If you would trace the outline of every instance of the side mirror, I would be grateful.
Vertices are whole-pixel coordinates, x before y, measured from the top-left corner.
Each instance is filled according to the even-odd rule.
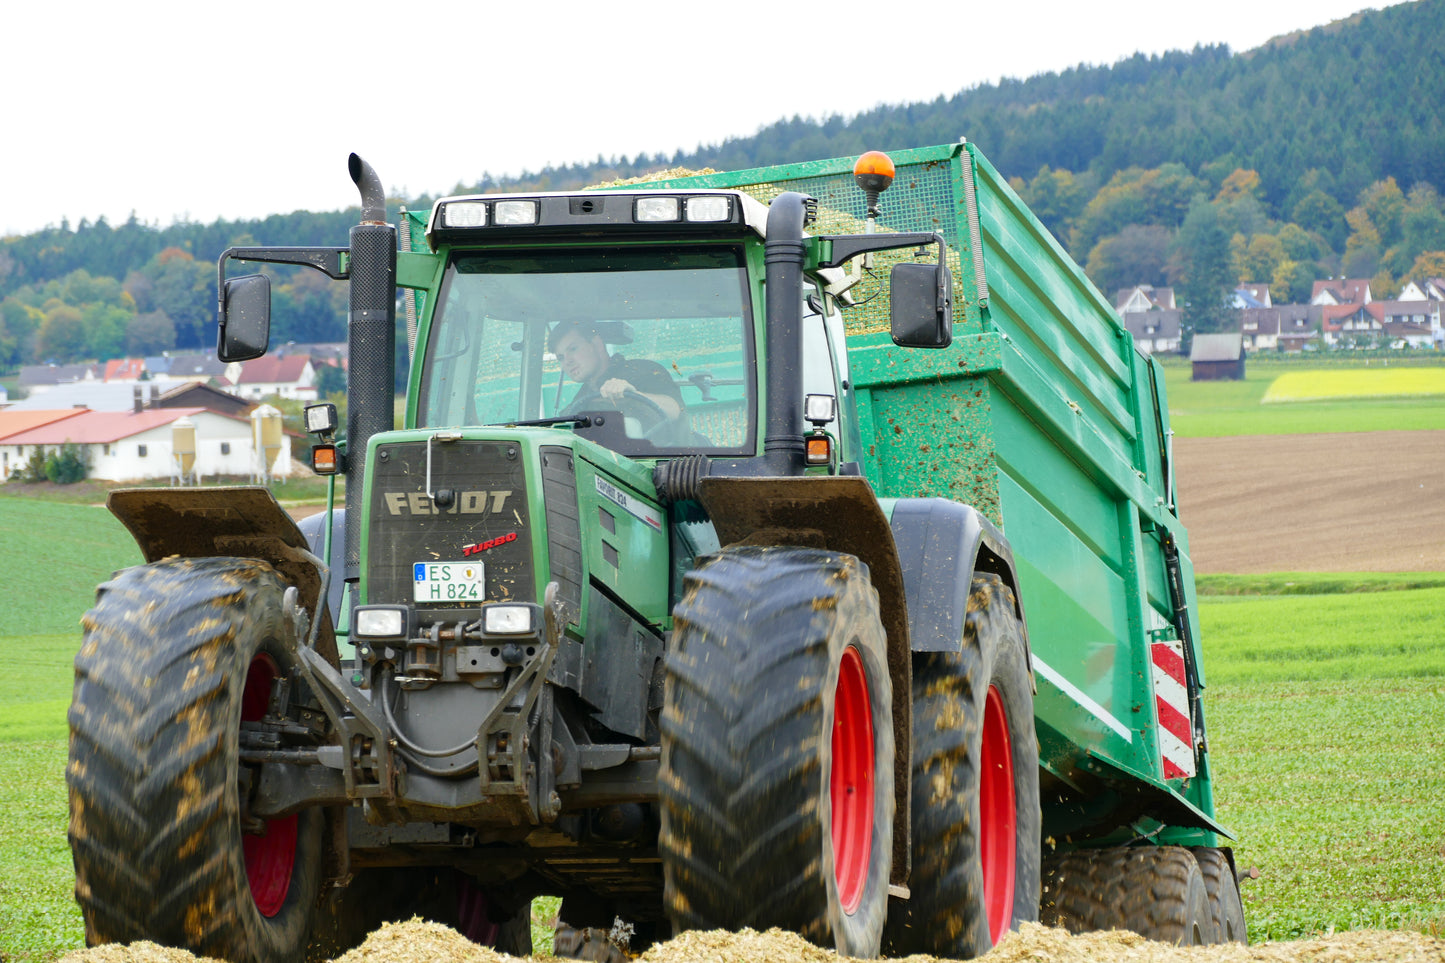
[[[952,337],[951,302],[952,294],[951,275],[944,264],[901,263],[893,266],[890,276],[890,322],[892,341],[902,347],[943,348],[951,344]]]
[[[226,279],[221,297],[217,355],[220,360],[226,362],[250,360],[265,355],[269,342],[270,281],[265,275],[252,275]]]

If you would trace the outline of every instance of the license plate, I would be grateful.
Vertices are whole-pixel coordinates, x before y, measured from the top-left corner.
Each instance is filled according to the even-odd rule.
[[[414,602],[434,604],[480,602],[484,600],[484,563],[473,561],[456,561],[452,562],[418,562],[414,564]]]

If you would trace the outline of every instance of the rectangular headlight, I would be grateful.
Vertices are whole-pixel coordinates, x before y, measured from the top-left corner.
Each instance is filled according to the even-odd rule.
[[[634,215],[637,222],[674,222],[681,219],[680,210],[680,198],[673,196],[639,197],[636,202]]]
[[[704,196],[702,197],[689,197],[686,201],[686,219],[690,222],[724,222],[730,219],[730,198],[723,196]]]
[[[334,431],[338,425],[336,406],[331,403],[321,403],[304,407],[304,417],[307,433],[328,433]]]
[[[406,638],[407,620],[407,609],[395,606],[362,606],[354,610],[354,619],[353,634],[360,638],[393,639],[402,639]]]
[[[538,202],[531,200],[509,200],[496,202],[493,211],[493,225],[529,225],[538,223]]]
[[[483,628],[486,635],[507,634],[525,634],[534,632],[533,607],[526,605],[492,604],[483,609]]]
[[[444,225],[449,228],[464,228],[485,226],[487,218],[487,204],[479,201],[454,201],[443,205],[442,216]]]

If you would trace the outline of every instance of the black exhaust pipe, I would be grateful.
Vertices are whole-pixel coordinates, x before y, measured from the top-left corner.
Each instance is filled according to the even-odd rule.
[[[365,225],[381,225],[386,223],[385,196],[384,189],[378,176],[372,167],[356,154],[349,155],[348,165],[350,176],[360,191],[362,203],[361,223]]]
[[[396,270],[397,239],[395,227],[386,223],[385,192],[374,169],[354,152],[348,162],[350,175],[362,195],[362,222],[350,230],[350,286],[348,340],[349,345],[345,559],[347,580],[359,578],[360,525],[364,507],[361,503],[366,449],[371,435],[394,429],[393,397],[395,356]]]
[[[767,410],[763,460],[769,474],[784,476],[802,474],[806,464],[801,385],[803,362],[801,319],[801,297],[805,248],[802,240],[810,198],[798,192],[784,192],[771,202],[768,215],[765,260],[767,377],[765,399]]]

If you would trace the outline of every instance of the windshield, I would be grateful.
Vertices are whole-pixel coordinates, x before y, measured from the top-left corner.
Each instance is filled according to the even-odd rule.
[[[752,330],[747,274],[739,248],[703,247],[494,252],[457,255],[449,264],[430,332],[420,400],[419,426],[439,427],[547,422],[570,418],[578,432],[625,454],[646,456],[700,451],[745,454],[753,449],[754,404]]]

